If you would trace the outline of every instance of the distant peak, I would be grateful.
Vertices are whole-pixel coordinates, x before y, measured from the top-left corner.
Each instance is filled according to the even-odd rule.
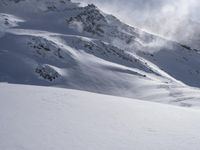
[[[98,8],[93,4],[87,4],[89,5],[85,7],[96,9]]]

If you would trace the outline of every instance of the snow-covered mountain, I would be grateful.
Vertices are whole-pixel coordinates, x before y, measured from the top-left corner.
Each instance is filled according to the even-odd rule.
[[[84,7],[69,0],[0,0],[0,150],[86,150],[114,150],[118,149],[133,150],[197,150],[200,146],[199,142],[200,120],[199,116],[200,98],[200,51],[190,46],[167,40],[127,25],[111,15],[106,14],[92,4]],[[166,103],[159,104],[154,102]],[[165,105],[172,104],[177,106]]]
[[[199,21],[193,19],[189,17],[172,17],[163,17],[161,14],[161,19],[156,20],[158,21],[152,20],[148,20],[143,23],[144,24],[140,24],[137,26],[141,26],[148,31],[150,31],[159,35],[161,35],[167,38],[189,46],[195,49],[200,49],[200,25]],[[162,22],[162,24],[159,23]]]
[[[50,86],[82,90],[99,93],[126,97],[158,102],[175,104],[183,106],[195,106],[199,105],[198,99],[200,98],[199,88],[200,86],[200,51],[172,41],[168,41],[164,39],[127,25],[123,23],[115,17],[104,13],[92,4],[82,8],[78,3],[74,3],[69,0],[0,0],[0,7],[0,81],[4,82],[33,85]]]
[[[188,19],[190,20],[183,21],[182,25],[181,23],[180,25],[176,32],[175,37],[173,38],[179,39],[179,41],[196,49],[200,49],[200,23],[197,21],[192,20]],[[184,32],[181,35],[181,33],[183,30]]]

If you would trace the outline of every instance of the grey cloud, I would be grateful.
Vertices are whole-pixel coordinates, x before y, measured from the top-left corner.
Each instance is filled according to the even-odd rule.
[[[200,2],[197,0],[141,0],[75,0],[78,1],[88,3],[93,3],[97,5],[101,9],[105,12],[116,15],[120,20],[129,24],[159,35],[171,38],[179,39],[183,37],[182,35],[176,34],[181,31],[176,31],[186,26],[188,26],[188,33],[184,37],[192,36],[194,31],[189,26],[190,21],[193,20],[200,21],[200,14],[198,10],[200,9]]]

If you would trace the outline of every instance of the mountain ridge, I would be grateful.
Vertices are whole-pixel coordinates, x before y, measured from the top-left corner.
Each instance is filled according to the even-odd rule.
[[[199,89],[187,86],[186,84],[196,87],[200,87],[200,67],[199,52],[178,43],[166,40],[133,27],[126,25],[113,16],[105,14],[94,5],[90,5],[83,7],[70,1],[50,1],[42,0],[34,1],[23,0],[16,3],[10,2],[10,5],[2,5],[0,2],[0,21],[5,24],[0,29],[2,35],[0,39],[0,70],[0,81],[3,82],[49,86],[53,86],[83,90],[99,93],[140,99],[165,103],[169,103],[184,106],[192,106],[197,104],[200,97],[198,93]],[[21,6],[25,9],[20,10]],[[11,59],[12,62],[6,61]]]

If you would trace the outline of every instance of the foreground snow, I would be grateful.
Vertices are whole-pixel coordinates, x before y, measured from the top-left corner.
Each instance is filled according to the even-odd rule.
[[[16,85],[1,83],[0,86],[0,149],[5,150],[93,150],[113,150],[120,149],[131,150],[135,149],[140,150],[197,150],[200,146],[199,139],[200,141],[200,111],[193,109],[146,102],[130,99],[102,95],[74,90],[34,86]]]

